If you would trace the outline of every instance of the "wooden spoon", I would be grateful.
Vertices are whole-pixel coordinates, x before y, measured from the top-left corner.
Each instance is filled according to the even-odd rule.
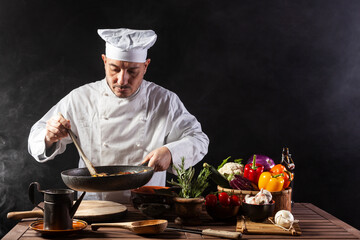
[[[96,175],[97,173],[94,167],[89,159],[87,158],[79,144],[77,142],[75,135],[72,131],[71,129],[67,129],[69,134],[77,149],[80,155],[89,171],[91,175]],[[64,118],[62,114],[61,113],[57,113],[63,118]]]
[[[99,223],[91,224],[91,226],[92,230],[96,231],[97,229],[101,227],[120,228],[127,229],[137,234],[158,234],[163,232],[166,228],[168,224],[168,220],[158,220],[155,219],[151,220],[146,220],[129,222],[107,223]]]

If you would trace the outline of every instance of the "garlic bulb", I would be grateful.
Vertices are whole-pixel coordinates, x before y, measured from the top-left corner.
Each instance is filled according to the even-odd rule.
[[[270,192],[264,189],[262,189],[254,196],[246,195],[245,198],[245,202],[249,204],[253,204],[260,205],[269,204],[271,201],[272,200],[272,196]]]
[[[245,202],[248,204],[255,204],[255,197],[254,196],[246,195],[245,198]]]
[[[256,204],[262,205],[263,204],[269,204],[271,201],[272,200],[272,196],[270,192],[262,188],[259,193],[258,192],[255,196],[255,200]]]
[[[275,215],[274,219],[276,224],[277,224],[285,228],[290,228],[293,224],[294,222],[298,222],[296,221],[295,221],[293,216],[290,211],[286,210],[279,210]]]

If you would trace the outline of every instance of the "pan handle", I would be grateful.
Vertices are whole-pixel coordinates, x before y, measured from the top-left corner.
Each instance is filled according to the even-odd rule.
[[[34,210],[32,211],[21,211],[9,212],[7,215],[7,219],[20,220],[26,218],[42,218],[44,215],[43,211],[39,210]]]
[[[148,166],[149,161],[147,161],[143,163],[138,166]]]

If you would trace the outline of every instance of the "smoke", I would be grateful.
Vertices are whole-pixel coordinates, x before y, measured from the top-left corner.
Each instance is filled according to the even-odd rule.
[[[24,211],[33,209],[33,206],[28,197],[28,187],[30,183],[36,181],[40,183],[43,189],[58,188],[64,188],[66,187],[62,181],[60,174],[63,170],[76,167],[78,160],[78,155],[74,146],[69,146],[66,152],[60,156],[54,161],[50,161],[44,164],[39,163],[32,158],[27,151],[27,139],[29,127],[18,128],[15,132],[11,131],[7,132],[0,132],[0,239],[16,225],[18,221],[6,219],[7,213],[13,211]],[[36,199],[37,203],[43,199]]]
[[[19,191],[18,188],[22,184],[19,184],[21,177],[19,173],[22,171],[21,163],[17,166],[10,166],[16,164],[11,160],[18,157],[18,153],[16,151],[7,149],[6,148],[8,142],[5,137],[0,135],[0,148],[1,152],[0,157],[0,218],[0,236],[3,236],[15,223],[10,221],[6,221],[6,214],[13,209],[14,209],[18,199],[14,195]],[[9,187],[11,186],[18,186],[14,189]],[[16,171],[9,171],[9,167]]]

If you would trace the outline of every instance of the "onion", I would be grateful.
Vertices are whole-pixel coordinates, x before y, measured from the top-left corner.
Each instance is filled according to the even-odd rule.
[[[264,166],[264,171],[269,171],[275,164],[273,160],[267,156],[263,155],[260,155],[256,154],[256,163],[260,164]],[[252,155],[247,162],[247,164],[252,163],[253,161],[253,155]]]

